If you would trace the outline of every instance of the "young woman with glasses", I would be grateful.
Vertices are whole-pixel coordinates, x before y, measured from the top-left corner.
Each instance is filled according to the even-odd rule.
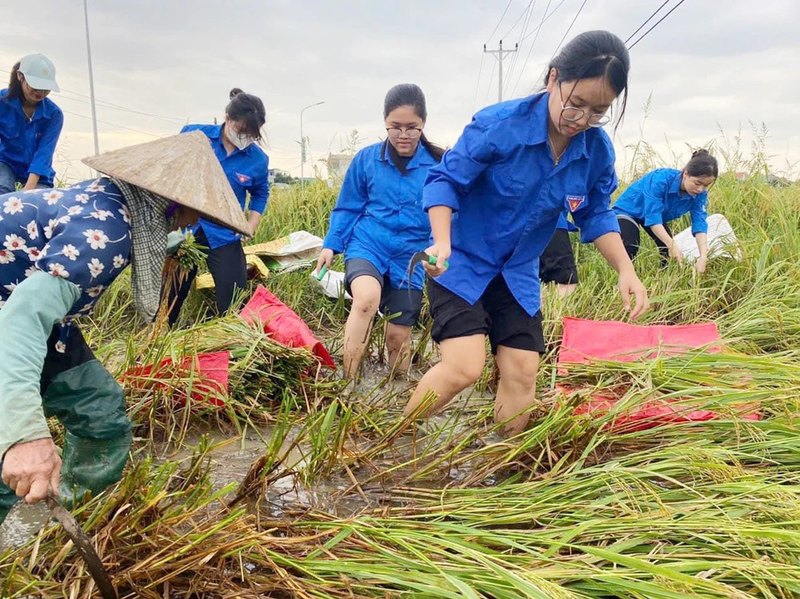
[[[345,327],[343,367],[345,378],[354,378],[358,371],[376,313],[380,309],[389,319],[385,336],[390,368],[394,371],[405,371],[409,368],[411,331],[421,311],[424,270],[415,268],[409,279],[407,270],[414,253],[429,244],[430,225],[422,206],[422,189],[430,168],[440,161],[443,151],[427,140],[423,132],[427,116],[425,96],[416,84],[401,84],[392,88],[385,97],[383,114],[387,135],[386,140],[363,149],[356,154],[346,174],[317,265],[318,273],[323,266],[330,267],[335,253],[345,254],[345,284],[354,301]]]
[[[494,415],[508,433],[519,433],[526,427],[534,400],[539,358],[544,346],[540,308],[539,258],[553,235],[561,214],[568,209],[585,242],[593,242],[619,274],[618,285],[626,311],[630,309],[631,295],[636,297],[631,316],[636,319],[648,309],[648,297],[623,246],[614,212],[610,208],[610,196],[617,186],[612,143],[601,127],[609,122],[611,106],[622,95],[620,117],[624,112],[629,66],[629,54],[620,38],[603,30],[579,34],[552,60],[545,78],[545,91],[526,98],[494,105],[479,112],[454,146],[430,172],[422,197],[431,222],[433,243],[425,252],[438,258],[437,265],[424,264],[429,274],[428,293],[434,323],[431,336],[441,347],[442,360],[424,375],[406,408],[407,415],[422,409],[426,415],[439,409],[481,377],[485,362],[485,342],[488,335],[500,374]],[[436,397],[431,405],[419,408],[432,395]]]

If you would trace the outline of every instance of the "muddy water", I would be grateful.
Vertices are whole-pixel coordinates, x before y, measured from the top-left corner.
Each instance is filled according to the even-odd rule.
[[[289,447],[299,431],[294,430],[287,436],[280,454],[286,454],[283,463],[286,475],[271,484],[267,490],[261,508],[266,516],[277,518],[312,509],[324,511],[342,517],[349,517],[368,509],[384,505],[392,486],[392,480],[384,480],[365,486],[362,492],[342,493],[353,488],[353,480],[345,476],[334,476],[317,483],[311,488],[305,487],[292,472],[301,470],[303,465],[302,446],[289,451]],[[250,429],[241,437],[232,437],[214,429],[191,435],[181,450],[176,452],[166,445],[145,446],[143,439],[134,445],[134,456],[145,454],[156,456],[158,461],[175,461],[188,460],[204,435],[212,448],[209,452],[210,475],[215,487],[220,488],[243,479],[253,463],[266,453],[273,431],[269,426],[256,430]],[[406,402],[421,374],[414,370],[406,377],[389,380],[389,368],[380,364],[371,364],[364,369],[363,377],[349,390],[353,401],[390,401],[400,407]],[[9,547],[19,546],[30,540],[52,519],[44,503],[33,506],[17,504],[0,528],[0,552]],[[479,400],[481,395],[469,388],[453,401],[452,405],[461,407],[470,402]],[[450,423],[451,414],[446,411],[430,419],[432,427],[455,426],[456,430],[464,425]],[[453,470],[448,475],[449,482],[457,481],[470,473]],[[399,454],[405,453],[404,442],[398,439]]]

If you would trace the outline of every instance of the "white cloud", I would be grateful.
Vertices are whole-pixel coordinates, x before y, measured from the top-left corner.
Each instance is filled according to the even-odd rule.
[[[444,145],[453,144],[476,108],[496,100],[496,73],[492,56],[483,56],[480,86],[475,94],[483,46],[504,9],[506,0],[321,1],[195,0],[191,4],[174,0],[91,0],[90,9],[97,98],[105,101],[177,120],[165,120],[99,106],[99,119],[160,136],[177,132],[183,122],[207,122],[222,118],[230,87],[237,86],[261,96],[268,109],[268,151],[273,165],[299,172],[299,114],[301,107],[323,99],[326,103],[305,112],[304,125],[314,159],[336,150],[354,128],[370,143],[383,135],[382,106],[384,93],[397,82],[417,82],[428,96],[430,138]],[[732,135],[741,124],[747,135],[750,121],[766,123],[772,133],[767,143],[776,167],[799,160],[800,83],[794,75],[800,52],[795,26],[800,20],[800,4],[793,0],[774,0],[755,4],[747,0],[693,0],[680,7],[633,49],[628,114],[615,139],[619,148],[638,139],[645,100],[652,94],[652,113],[644,125],[646,139],[666,151],[665,137],[676,151],[719,137],[718,125]],[[55,61],[62,88],[88,95],[82,3],[40,0],[21,12],[14,6],[0,7],[5,34],[0,39],[0,69],[9,70],[14,61],[28,52],[43,52]],[[519,96],[535,90],[549,58],[581,3],[568,0],[543,26],[523,71],[532,36],[525,41],[516,57],[506,61],[507,80]],[[606,28],[626,38],[656,7],[626,0],[594,0],[585,6],[570,35],[587,29]],[[67,113],[57,163],[59,173],[71,179],[89,177],[79,158],[92,152],[91,121]],[[108,150],[154,138],[100,123],[101,149]],[[91,113],[86,98],[66,92],[51,96],[66,111],[86,116]],[[515,0],[489,46],[494,47],[520,15],[528,2]],[[545,2],[536,3],[528,32],[540,23]],[[519,39],[521,24],[507,35],[506,48]]]

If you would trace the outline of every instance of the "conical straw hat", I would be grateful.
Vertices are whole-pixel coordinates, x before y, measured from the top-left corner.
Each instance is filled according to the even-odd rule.
[[[200,131],[188,132],[86,158],[82,162],[101,173],[121,180],[198,211],[207,219],[246,235],[250,235],[250,229],[239,203],[221,166],[212,149],[208,138]]]

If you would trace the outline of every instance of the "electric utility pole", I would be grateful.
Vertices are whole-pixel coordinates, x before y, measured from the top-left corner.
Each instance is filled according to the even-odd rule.
[[[503,102],[503,61],[506,55],[514,53],[518,51],[518,43],[510,50],[504,50],[502,40],[499,41],[499,49],[495,50],[487,50],[486,44],[484,44],[484,52],[495,55],[499,63],[498,74],[498,102]]]

